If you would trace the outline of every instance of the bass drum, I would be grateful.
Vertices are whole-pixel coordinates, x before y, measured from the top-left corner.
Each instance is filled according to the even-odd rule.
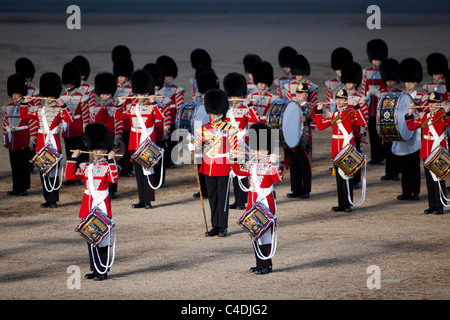
[[[273,129],[279,129],[280,141],[280,146],[294,148],[299,145],[302,136],[303,128],[303,124],[301,121],[302,112],[300,107],[295,101],[279,100],[272,104],[267,114],[266,121],[267,125]]]
[[[193,102],[189,103],[186,103],[181,106],[176,119],[176,129],[186,129],[189,133],[193,134],[197,128],[209,123],[209,115],[206,111],[203,103]]]
[[[407,141],[412,138],[414,132],[409,130],[406,125],[406,122],[404,117],[408,112],[408,107],[415,102],[410,95],[406,93],[388,93],[381,97],[377,110],[377,117],[376,121],[378,134],[384,140],[388,142],[395,141]]]

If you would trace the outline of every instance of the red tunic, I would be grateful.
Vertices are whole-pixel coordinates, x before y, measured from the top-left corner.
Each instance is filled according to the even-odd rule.
[[[108,100],[108,101],[100,103],[90,109],[90,121],[93,123],[101,123],[105,125],[108,129],[113,139],[115,145],[117,146],[122,139],[123,127],[122,112],[113,104],[112,100]]]
[[[266,120],[266,116],[270,108],[274,102],[280,99],[277,95],[273,94],[269,91],[268,90],[263,93],[256,91],[249,95],[248,97],[251,99],[256,100],[252,102],[252,103],[257,112],[259,116],[260,121],[264,122],[265,124]]]
[[[363,69],[363,74],[361,88],[361,95],[368,97],[368,110],[369,116],[376,116],[376,107],[377,109],[379,99],[378,92],[386,87],[385,83],[382,81],[380,72],[373,67]]]
[[[26,112],[28,108],[26,104],[22,106],[13,102],[12,102],[2,108],[5,115],[3,121],[3,130],[4,146],[8,149],[15,151],[23,150],[29,148],[30,144],[30,136],[31,120],[22,113],[21,116],[21,108],[23,108]]]
[[[85,97],[82,93],[78,92],[71,94],[66,92],[60,95],[71,112],[73,117],[73,121],[69,123],[63,122],[62,136],[68,138],[79,137],[84,135],[84,126],[89,123],[90,119],[89,115],[89,111],[87,101]]]

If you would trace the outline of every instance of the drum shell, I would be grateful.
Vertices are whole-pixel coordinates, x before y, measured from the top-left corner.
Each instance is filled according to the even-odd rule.
[[[46,143],[40,151],[36,152],[35,156],[29,162],[33,164],[44,174],[48,174],[62,159],[63,155],[59,153],[56,149],[54,149],[50,143]]]
[[[439,180],[444,179],[450,172],[450,155],[448,151],[441,147],[439,147],[432,151],[425,161],[424,166],[434,173]]]
[[[139,163],[141,165],[147,170],[153,167],[162,157],[164,150],[152,142],[150,138],[147,138],[132,155],[132,159]]]
[[[300,119],[302,113],[301,108],[296,102],[287,100],[278,100],[273,103],[269,109],[266,116],[266,124],[273,129],[279,129],[279,139],[280,145],[284,148],[294,148],[299,145],[303,131],[303,124]]]
[[[97,245],[110,233],[111,229],[115,227],[115,222],[105,214],[96,206],[78,225],[75,230],[77,232],[91,244],[95,247]]]
[[[361,167],[366,161],[365,156],[358,152],[356,148],[355,149],[352,145],[348,145],[342,149],[338,154],[333,161],[334,165],[335,165],[342,169],[345,174],[349,177],[353,176]]]
[[[407,112],[406,107],[413,103],[413,99],[409,94],[397,92],[392,93],[388,93],[381,97],[377,108],[376,123],[378,135],[386,142],[401,141],[407,141],[412,138],[413,132],[408,130],[406,126],[406,122],[404,116]]]
[[[245,212],[237,222],[237,223],[248,232],[250,236],[256,240],[260,238],[264,233],[277,223],[277,217],[271,213],[265,205],[257,201],[250,209]]]

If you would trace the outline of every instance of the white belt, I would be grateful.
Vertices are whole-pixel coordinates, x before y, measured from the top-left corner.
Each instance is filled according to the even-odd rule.
[[[229,157],[230,155],[230,153],[221,154],[217,153],[216,154],[212,154],[209,152],[208,152],[204,154],[211,158]]]
[[[108,189],[106,190],[96,190],[96,194],[98,195],[100,199],[104,199],[109,195],[109,191]],[[84,193],[88,195],[92,195],[89,189],[85,189]]]
[[[25,126],[20,126],[16,127],[12,126],[7,126],[6,129],[10,131],[18,131],[27,129],[30,127],[27,125],[23,125]]]
[[[143,130],[139,128],[131,127],[131,131],[138,133],[141,133]]]
[[[345,136],[343,135],[332,135],[332,138],[337,139],[345,139]],[[353,137],[353,131],[352,133],[348,135],[350,141]]]

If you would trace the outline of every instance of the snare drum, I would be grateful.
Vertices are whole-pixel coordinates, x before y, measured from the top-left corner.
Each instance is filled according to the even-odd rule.
[[[303,125],[300,119],[301,119],[302,112],[300,107],[295,101],[279,100],[271,105],[266,117],[266,122],[269,127],[279,129],[280,135],[280,146],[293,148],[299,145],[302,135],[303,129]]]
[[[110,232],[115,226],[115,222],[111,219],[96,206],[79,224],[76,228],[75,231],[79,233],[83,237],[94,247],[100,243]]]
[[[449,152],[445,149],[441,147],[436,147],[430,154],[427,158],[424,163],[424,167],[428,168],[432,172],[436,175],[436,177],[440,180],[444,179],[450,172],[450,156]]]
[[[194,133],[195,129],[209,122],[209,116],[205,109],[203,103],[193,102],[191,103],[186,103],[181,106],[179,112],[177,113],[176,124],[176,129],[186,129],[190,134]]]
[[[147,170],[151,168],[163,157],[164,149],[159,147],[151,141],[149,136],[139,147],[132,155],[132,159],[139,163]]]
[[[384,140],[388,142],[393,141],[407,141],[412,138],[414,132],[409,130],[406,125],[406,122],[404,117],[408,112],[408,107],[415,102],[409,94],[396,92],[394,93],[386,93],[380,100],[377,109],[377,117],[376,121],[378,134]]]
[[[63,155],[58,152],[50,143],[46,143],[40,151],[38,151],[35,155],[29,162],[33,164],[45,175],[49,174],[52,169],[63,159]]]
[[[355,148],[352,145],[348,144],[337,154],[333,161],[334,165],[336,165],[343,170],[344,173],[349,177],[350,177],[356,173],[366,161],[365,157]]]
[[[237,223],[247,231],[254,240],[258,239],[269,229],[277,224],[277,217],[269,211],[269,210],[262,202],[257,202],[247,211],[244,214],[237,222]]]

